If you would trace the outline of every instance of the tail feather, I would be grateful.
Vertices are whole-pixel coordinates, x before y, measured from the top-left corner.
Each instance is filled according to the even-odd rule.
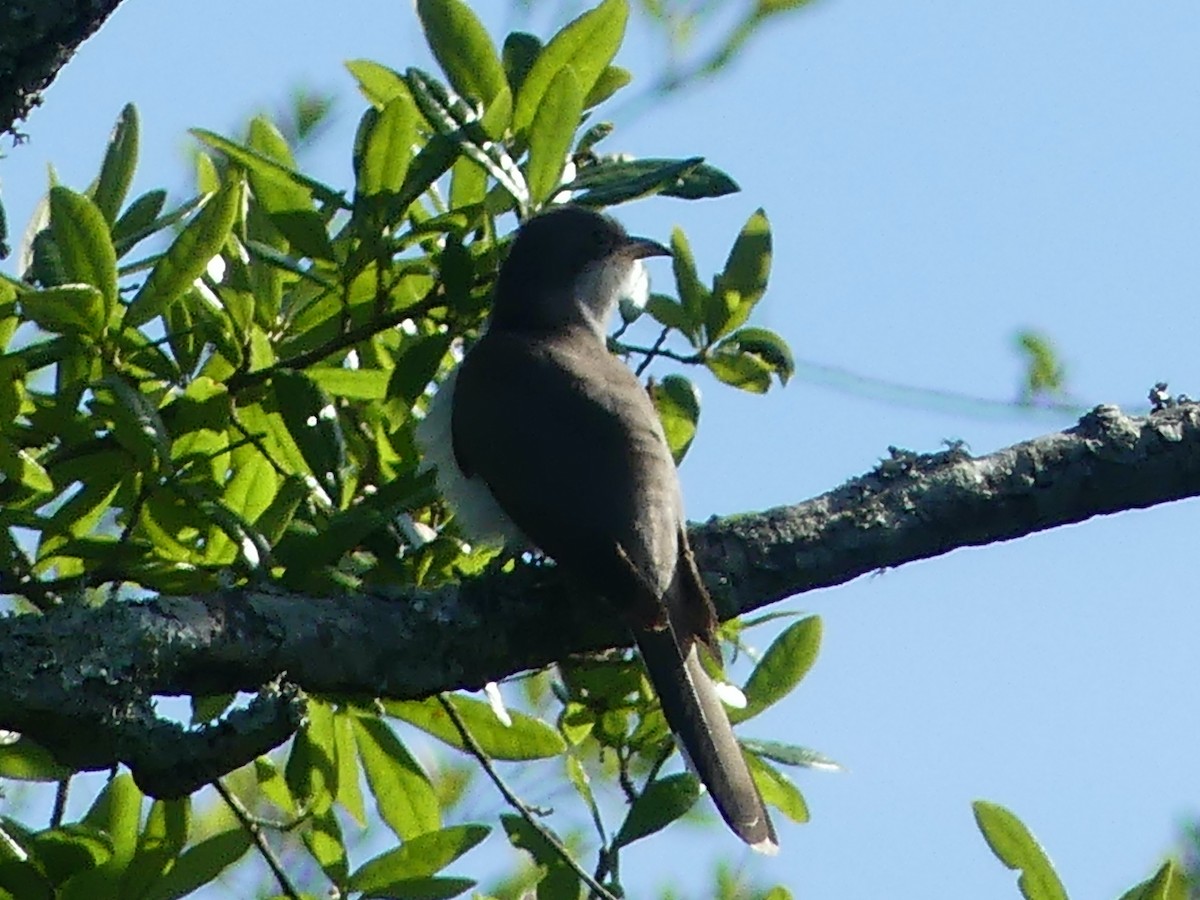
[[[700,779],[706,786],[724,820],[739,837],[757,851],[773,855],[778,849],[778,841],[764,803],[754,783],[714,684],[701,663],[697,642],[691,641],[685,653],[681,648],[670,625],[664,628],[642,630],[637,635],[638,645],[663,708],[667,721]]]

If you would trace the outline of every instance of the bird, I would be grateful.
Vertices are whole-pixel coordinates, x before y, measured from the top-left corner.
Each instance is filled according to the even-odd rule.
[[[417,441],[465,537],[475,541],[540,550],[576,582],[607,599],[621,614],[633,634],[671,731],[729,828],[751,848],[770,855],[778,851],[778,839],[714,683],[700,657],[706,652],[720,663],[716,613],[688,543],[679,478],[658,414],[636,374],[607,348],[607,326],[619,302],[645,280],[642,259],[672,254],[662,243],[630,235],[614,218],[585,207],[564,203],[523,222],[497,275],[489,319],[482,335],[442,383],[417,431]]]

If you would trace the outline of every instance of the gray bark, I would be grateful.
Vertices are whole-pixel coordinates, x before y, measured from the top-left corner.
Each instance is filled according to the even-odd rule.
[[[17,133],[17,123],[26,118],[32,109],[41,103],[41,94],[83,41],[96,31],[119,4],[121,0],[0,0],[0,133]]]

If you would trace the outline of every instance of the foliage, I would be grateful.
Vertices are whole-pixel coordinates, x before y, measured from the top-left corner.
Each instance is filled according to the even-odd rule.
[[[982,800],[972,804],[976,822],[990,849],[1006,867],[1020,872],[1017,886],[1025,900],[1066,900],[1067,894],[1045,851],[1017,816],[1002,806]],[[1167,860],[1149,878],[1122,894],[1120,900],[1188,900],[1192,895],[1188,877],[1174,860]]]
[[[82,191],[54,183],[22,253],[21,278],[0,279],[0,525],[0,586],[29,614],[61,604],[121,602],[133,592],[201,593],[235,585],[279,584],[297,592],[382,591],[400,584],[436,584],[478,569],[420,468],[412,437],[433,389],[484,324],[494,277],[516,221],[565,198],[603,209],[653,194],[690,199],[721,196],[737,189],[731,177],[699,158],[631,160],[595,150],[613,128],[591,122],[592,111],[631,79],[613,63],[629,13],[624,0],[604,0],[545,41],[515,33],[498,50],[468,7],[458,0],[420,0],[417,13],[444,77],[359,59],[347,65],[368,103],[353,144],[353,188],[329,186],[299,169],[293,145],[316,129],[322,102],[303,96],[287,129],[256,116],[242,141],[197,129],[196,196],[176,203],[157,189],[129,199],[141,127],[132,105],[122,110],[96,180]],[[431,773],[405,744],[410,727],[487,760],[522,760],[565,773],[590,821],[607,882],[618,891],[619,851],[687,814],[700,792],[691,774],[658,775],[674,745],[641,669],[624,655],[574,663],[522,713],[503,714],[469,697],[365,706],[310,697],[306,724],[281,759],[264,757],[220,785],[228,812],[217,827],[188,798],[148,804],[127,773],[112,778],[82,820],[35,831],[9,818],[0,823],[0,891],[19,897],[182,898],[258,847],[262,830],[292,831],[325,880],[309,890],[361,896],[456,897],[475,883],[444,871],[491,834],[491,825],[459,820],[452,764]],[[654,345],[613,344],[641,367],[661,356],[704,367],[726,384],[757,393],[793,374],[791,351],[777,335],[748,323],[768,284],[771,226],[760,209],[737,235],[721,272],[703,283],[682,230],[674,232],[676,295],[654,294],[644,322],[636,305],[625,308],[622,335],[651,321]],[[814,660],[820,633],[816,619],[802,619],[787,628],[751,674],[741,721],[757,715],[793,689]],[[501,833],[534,860],[539,897],[578,896],[582,885],[555,836],[530,817],[505,816]],[[776,766],[812,763],[813,752],[766,742],[749,754],[764,795],[792,820],[808,818],[802,796]],[[676,371],[652,387],[675,453],[681,458],[696,433],[700,394]],[[66,782],[70,775],[27,736],[0,748],[0,770],[9,778]],[[397,843],[371,860],[351,860],[346,830],[369,821],[368,800]],[[604,825],[602,789],[618,780],[630,806],[616,828]],[[195,697],[194,722],[220,717],[232,698]]]

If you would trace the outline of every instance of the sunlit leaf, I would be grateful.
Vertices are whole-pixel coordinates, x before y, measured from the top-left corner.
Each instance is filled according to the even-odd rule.
[[[404,841],[441,828],[440,813],[436,795],[427,775],[384,721],[373,717],[356,717],[353,724],[361,762],[381,818]]]
[[[755,327],[747,327],[737,331],[720,342],[716,349],[716,353],[752,354],[767,365],[778,378],[785,385],[794,373],[795,364],[790,348],[782,337],[769,330]]]
[[[542,48],[521,80],[513,115],[513,129],[518,134],[524,134],[531,125],[550,85],[563,68],[570,66],[574,69],[581,93],[585,96],[590,92],[602,73],[611,62],[623,38],[628,14],[627,0],[604,0],[597,7],[584,13],[565,26]]]
[[[165,875],[149,887],[141,900],[178,900],[211,883],[227,868],[242,858],[253,844],[250,834],[240,823],[234,822],[227,828],[187,849]]]
[[[667,441],[677,465],[682,461],[696,433],[700,411],[700,397],[698,389],[687,379],[678,375],[669,375],[652,386],[651,397],[663,426]]]
[[[139,141],[139,126],[137,110],[133,104],[127,104],[121,112],[109,141],[99,176],[91,196],[97,207],[110,225],[115,222],[132,180],[137,161]]]
[[[107,313],[105,298],[99,289],[89,284],[65,284],[36,291],[32,290],[22,293],[20,301],[22,311],[27,318],[46,331],[62,334],[81,334],[91,338],[97,338],[103,334],[107,323]]]
[[[56,186],[50,189],[49,200],[51,232],[66,281],[90,285],[99,290],[104,299],[106,316],[115,308],[117,301],[117,277],[116,254],[104,216],[91,200],[62,186]]]
[[[1009,810],[999,805],[980,800],[971,804],[977,824],[994,855],[1007,867],[1020,872],[1018,886],[1026,900],[1067,900],[1067,894],[1044,850],[1022,822]]]
[[[349,889],[369,893],[387,893],[390,884],[404,880],[432,876],[478,845],[490,832],[490,828],[482,825],[460,825],[420,835],[391,850],[385,852],[364,863],[349,879]]]
[[[185,797],[177,800],[165,801],[157,800],[152,805],[144,827],[139,837],[135,855],[124,874],[121,885],[121,897],[138,898],[160,877],[181,853],[186,843],[190,825],[190,798]]]
[[[753,778],[765,802],[778,809],[793,822],[803,823],[809,821],[809,813],[805,800],[800,792],[786,775],[750,753],[746,758]]]
[[[215,195],[211,196],[200,211],[174,240],[131,302],[125,314],[126,327],[136,327],[148,322],[181,297],[204,271],[210,260],[220,251],[228,236],[241,206],[241,181],[231,177]]]
[[[790,693],[807,673],[815,661],[819,650],[822,628],[821,619],[816,616],[809,616],[792,624],[774,640],[752,673],[744,688],[747,704],[745,708],[729,710],[730,720],[736,723],[752,718]]]
[[[559,183],[582,111],[583,97],[574,69],[568,65],[559,70],[545,91],[529,130],[528,138],[530,153],[527,171],[527,180],[531,197],[536,202],[542,202],[550,198]]]
[[[561,851],[548,840],[546,836],[536,829],[523,817],[504,813],[500,818],[510,843],[515,847],[524,850],[531,855],[536,866],[544,873],[538,882],[537,893],[538,898],[573,898],[579,896],[579,877],[563,859]]]
[[[492,42],[483,25],[468,5],[460,0],[417,0],[417,10],[429,46],[452,86],[459,94],[481,100],[486,106],[506,85],[505,74]]]
[[[633,804],[612,844],[613,848],[622,847],[659,831],[685,814],[695,803],[700,795],[700,783],[696,777],[688,773],[678,773],[653,781],[642,793]]]
[[[455,694],[450,701],[463,719],[470,733],[491,758],[503,760],[528,760],[552,757],[564,752],[565,744],[556,730],[540,720],[510,709],[511,725],[506,725],[498,719],[489,704]],[[452,746],[463,749],[461,736],[436,697],[418,701],[385,701],[385,708],[388,713],[414,725]]]

